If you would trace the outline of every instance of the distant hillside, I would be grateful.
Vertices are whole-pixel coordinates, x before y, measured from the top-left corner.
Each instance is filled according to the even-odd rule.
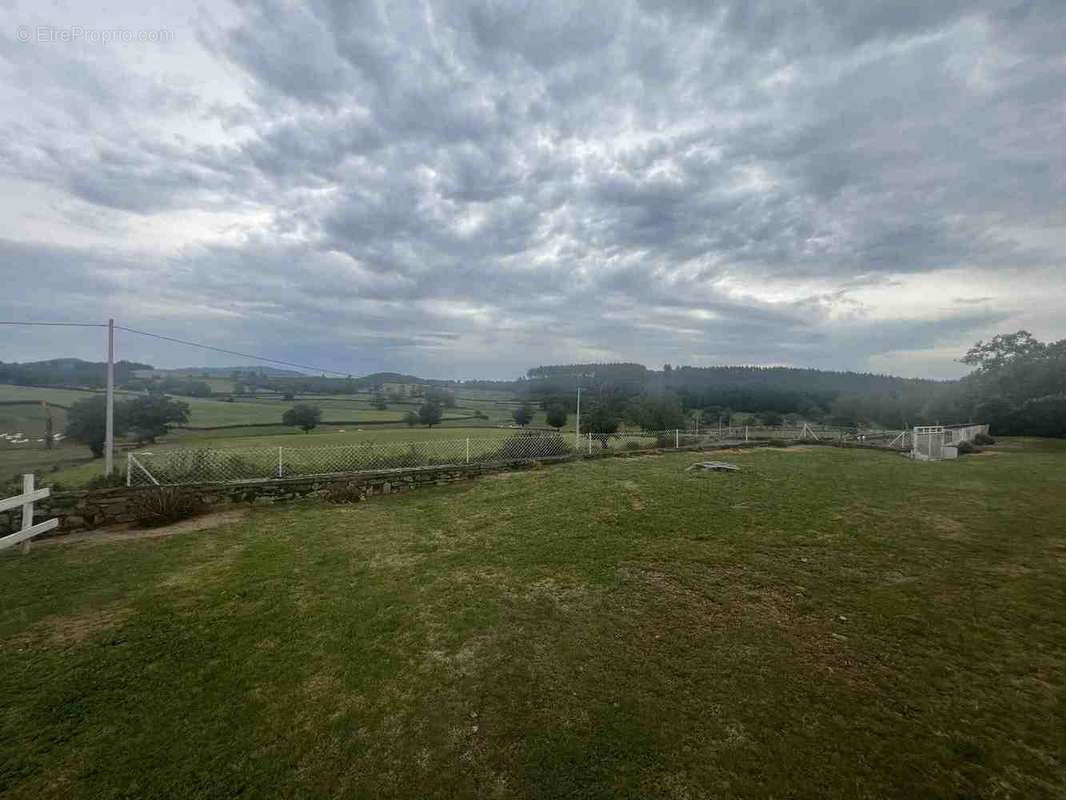
[[[168,373],[176,376],[191,377],[203,377],[232,378],[235,373],[243,376],[249,372],[259,376],[272,377],[303,377],[304,373],[294,370],[272,367],[262,367],[236,366],[234,367],[190,367],[167,369],[159,369],[154,371],[160,373]]]
[[[0,362],[0,383],[20,385],[52,386],[102,387],[106,385],[106,362],[90,362],[74,358],[61,358],[36,362],[10,363]],[[127,361],[117,361],[115,365],[115,380],[118,385],[126,384],[138,370],[152,370],[151,365]]]
[[[935,413],[938,402],[956,382],[904,378],[880,374],[783,367],[735,366],[695,367],[665,365],[662,370],[653,370],[636,363],[541,365],[528,370],[524,390],[530,398],[544,404],[555,402],[569,406],[578,386],[588,390],[591,403],[597,397],[605,397],[604,402],[617,406],[632,396],[666,391],[674,394],[683,409],[729,409],[753,412],[798,413],[809,419],[818,419],[830,414],[843,424],[854,419],[870,419],[901,426],[910,420],[924,419]]]
[[[663,370],[652,370],[637,363],[607,363],[540,366],[527,370],[529,381],[536,381],[589,386],[600,384],[638,384],[672,389],[721,386],[773,386],[801,391],[839,392],[878,392],[910,386],[943,384],[948,382],[897,377],[883,374],[784,367],[738,366],[689,367],[665,365]]]

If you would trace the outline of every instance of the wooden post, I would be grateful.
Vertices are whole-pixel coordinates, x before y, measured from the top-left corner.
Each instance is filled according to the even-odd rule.
[[[33,526],[33,515],[34,503],[32,499],[28,499],[22,506],[22,521],[21,528],[24,530]],[[29,498],[34,491],[35,485],[35,477],[33,473],[28,473],[23,475],[23,494]],[[31,544],[31,540],[28,538],[21,542],[21,553],[25,554],[30,551]]]
[[[114,429],[114,320],[109,318],[108,324],[106,383],[105,437],[105,475],[111,476],[113,469]]]

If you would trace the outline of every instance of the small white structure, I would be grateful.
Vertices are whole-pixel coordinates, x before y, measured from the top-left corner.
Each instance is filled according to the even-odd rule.
[[[963,442],[969,442],[979,435],[988,433],[989,425],[968,424],[945,427],[941,425],[931,426],[918,426],[913,429],[910,457],[917,460],[932,460],[953,459],[958,457],[958,445]]]
[[[913,430],[911,458],[918,460],[939,460],[945,457],[943,450],[945,435],[943,426],[938,425],[934,426],[916,426]]]

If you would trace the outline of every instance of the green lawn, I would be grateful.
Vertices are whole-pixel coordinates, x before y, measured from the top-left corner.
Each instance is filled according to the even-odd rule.
[[[1011,441],[991,454],[917,464],[888,453],[813,447],[728,453],[744,470],[735,474],[685,472],[696,454],[578,462],[346,506],[307,504],[254,511],[247,519],[212,531],[124,542],[39,545],[28,555],[0,553],[0,795],[11,798],[185,797],[548,798],[568,797],[1055,798],[1066,795],[1063,693],[1066,688],[1066,442]]]

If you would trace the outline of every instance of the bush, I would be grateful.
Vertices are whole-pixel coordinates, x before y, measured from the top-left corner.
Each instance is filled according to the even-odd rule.
[[[326,502],[340,504],[348,504],[360,502],[363,498],[363,494],[364,490],[359,486],[343,482],[339,482],[327,487],[323,494],[323,498]]]
[[[995,439],[991,436],[985,433],[978,433],[973,440],[973,444],[981,446],[986,446],[995,444]]]
[[[194,493],[171,487],[161,487],[135,494],[131,501],[131,510],[137,523],[146,527],[153,527],[167,524],[194,516],[203,511],[203,504],[199,496]]]
[[[979,450],[972,441],[960,441],[956,446],[958,455],[964,455],[979,452]]]
[[[498,448],[485,454],[481,460],[488,461],[518,461],[557,456],[568,455],[573,452],[573,448],[567,439],[557,434],[545,436],[533,434],[520,434],[501,441]]]

